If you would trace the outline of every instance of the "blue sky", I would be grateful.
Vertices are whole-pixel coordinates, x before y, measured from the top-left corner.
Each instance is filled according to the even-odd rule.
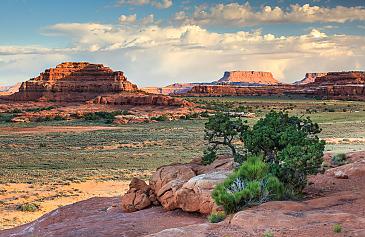
[[[271,71],[276,78],[285,82],[290,82],[301,79],[305,72],[348,70],[364,70],[365,54],[365,0],[343,1],[326,0],[290,1],[285,0],[253,1],[151,0],[66,0],[60,1],[46,0],[0,0],[0,84],[8,85],[34,77],[46,68],[57,65],[63,61],[88,61],[105,64],[116,70],[123,70],[129,79],[141,86],[167,85],[176,82],[193,82],[218,80],[225,70],[254,70]]]

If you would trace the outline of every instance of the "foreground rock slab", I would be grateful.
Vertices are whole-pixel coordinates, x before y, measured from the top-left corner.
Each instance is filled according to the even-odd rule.
[[[8,230],[0,231],[0,237],[7,237],[11,236],[16,237],[48,237],[52,236],[73,237],[88,237],[93,236],[104,237],[108,236],[131,237],[143,236],[161,231],[165,229],[180,227],[187,225],[199,224],[205,222],[205,218],[197,215],[185,213],[179,210],[167,212],[160,207],[155,207],[132,213],[123,213],[119,206],[119,198],[91,198],[91,199],[63,207],[49,213],[34,222]]]

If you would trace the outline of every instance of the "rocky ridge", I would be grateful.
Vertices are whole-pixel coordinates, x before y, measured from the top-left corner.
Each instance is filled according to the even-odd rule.
[[[329,72],[324,75],[316,77],[313,82],[305,84],[301,84],[295,85],[291,84],[270,85],[262,86],[247,86],[225,85],[203,85],[195,86],[185,94],[191,96],[244,96],[267,95],[302,95],[310,97],[326,98],[331,99],[365,100],[365,72],[355,71],[351,71],[349,72]]]

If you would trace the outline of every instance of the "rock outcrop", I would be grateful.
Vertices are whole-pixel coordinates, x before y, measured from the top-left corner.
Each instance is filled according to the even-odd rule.
[[[170,85],[162,87],[146,87],[139,89],[141,90],[148,93],[157,94],[169,95],[176,94],[180,94],[185,93],[190,90],[193,86],[203,84],[205,83],[175,83]]]
[[[201,85],[199,86],[194,86],[190,91],[186,93],[186,95],[193,96],[241,96],[272,95],[284,95],[288,91],[292,90],[296,87],[292,85],[283,85],[261,86],[246,86],[248,87],[243,86],[223,85]]]
[[[177,164],[160,167],[152,176],[149,183],[149,186],[153,192],[151,192],[146,197],[140,192],[140,198],[137,200],[146,199],[150,199],[152,204],[157,198],[158,203],[162,205],[164,209],[169,210],[181,209],[187,212],[199,212],[205,214],[209,214],[218,208],[211,197],[211,193],[215,186],[226,178],[233,169],[235,164],[232,158],[225,157],[221,157],[208,166],[205,166],[196,161],[186,164]],[[131,189],[121,198],[122,207],[126,207],[127,211],[139,210],[139,200],[138,205],[134,205],[130,197],[133,196],[133,198],[137,197],[136,192],[134,187],[129,188]]]
[[[149,94],[139,93],[131,93],[123,92],[125,93],[113,94],[109,94],[98,96],[89,102],[96,104],[122,105],[145,105],[164,106],[187,107],[193,106],[194,104],[183,99],[162,95]]]
[[[37,77],[31,79],[25,82],[23,82],[19,89],[19,92],[10,96],[9,99],[16,100],[30,100],[53,101],[68,101],[72,102],[89,100],[102,93],[116,93],[126,91],[135,91],[138,89],[136,85],[130,83],[121,71],[117,71],[113,72],[110,68],[106,67],[101,64],[93,64],[85,62],[66,62],[58,65],[54,68],[47,69]]]
[[[227,84],[238,84],[257,85],[272,85],[280,83],[273,77],[273,76],[271,72],[249,71],[226,71],[221,79],[218,80],[218,83]]]
[[[328,73],[323,73],[319,72],[321,73],[307,73],[305,74],[305,78],[299,81],[294,82],[295,85],[304,85],[309,83],[313,83],[317,77],[320,77],[328,75],[326,74]]]

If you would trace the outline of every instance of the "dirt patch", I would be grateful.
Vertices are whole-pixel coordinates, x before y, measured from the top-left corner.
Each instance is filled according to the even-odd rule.
[[[65,132],[72,133],[77,133],[93,131],[102,130],[113,130],[122,129],[121,127],[103,126],[38,126],[34,127],[2,127],[0,131],[0,134],[24,134],[45,133],[61,133]]]
[[[37,185],[20,183],[22,184],[8,184],[0,186],[0,214],[0,229],[5,229],[21,225],[21,224],[28,223],[57,208],[79,201],[94,197],[113,197],[123,194],[128,188],[129,181],[109,181],[103,182],[87,181],[80,183],[71,183],[64,185],[55,184],[53,185]],[[17,210],[17,207],[26,204],[34,204],[40,208],[34,211],[25,211]]]

